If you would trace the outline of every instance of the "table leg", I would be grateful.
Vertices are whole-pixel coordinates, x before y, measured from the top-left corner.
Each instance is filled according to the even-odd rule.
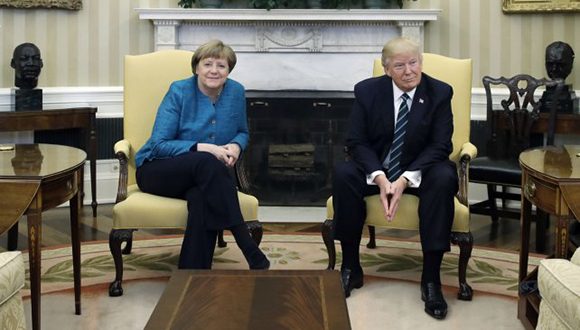
[[[89,138],[89,150],[90,172],[91,186],[92,202],[91,204],[93,213],[93,217],[97,217],[97,213],[96,186],[96,162],[97,144],[95,116],[93,112],[91,118]]]
[[[527,275],[528,260],[529,248],[530,235],[531,217],[532,217],[531,210],[531,202],[527,200],[524,196],[522,196],[521,217],[520,221],[521,233],[521,243],[519,259],[519,282],[520,284]]]
[[[41,263],[41,253],[40,244],[42,237],[41,228],[42,218],[41,220],[42,210],[40,204],[41,202],[36,196],[30,206],[27,213],[28,235],[29,257],[30,281],[31,302],[32,322],[32,329],[36,330],[40,330],[40,301],[41,297],[40,293],[41,275],[40,277]]]
[[[81,204],[79,201],[80,192],[77,192],[70,201],[71,236],[73,263],[74,288],[75,300],[75,315],[81,315],[81,272],[80,257],[79,216]]]
[[[555,248],[555,258],[567,258],[569,237],[568,228],[570,220],[567,216],[558,216],[556,220],[557,221],[555,237],[556,242],[555,243],[556,247]]]

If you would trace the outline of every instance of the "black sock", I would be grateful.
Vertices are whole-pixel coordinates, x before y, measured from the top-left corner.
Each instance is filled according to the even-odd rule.
[[[423,269],[421,282],[424,283],[433,282],[437,284],[441,284],[440,275],[440,270],[443,257],[444,253],[443,251],[431,251],[423,253]]]
[[[251,236],[245,222],[236,226],[229,228],[233,235],[235,239],[236,243],[242,252],[249,265],[251,269],[259,269],[266,268],[267,258],[259,248],[256,243]]]

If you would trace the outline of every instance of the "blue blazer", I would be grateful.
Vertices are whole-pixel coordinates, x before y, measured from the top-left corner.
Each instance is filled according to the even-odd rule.
[[[401,162],[404,171],[422,170],[437,162],[447,160],[452,150],[453,117],[451,109],[452,87],[423,73],[421,81],[417,87],[411,107]],[[355,99],[350,117],[348,134],[346,144],[352,158],[366,175],[382,168],[382,163],[390,149],[394,132],[394,109],[392,79],[384,74],[384,76],[366,79],[356,84],[354,89]]]
[[[188,152],[196,143],[210,143],[218,145],[224,145],[230,143],[237,143],[242,151],[246,148],[249,138],[246,113],[245,89],[241,84],[231,79],[227,80],[216,104],[212,104],[211,100],[199,90],[196,75],[186,79],[173,82],[159,106],[151,136],[137,153],[135,159],[137,168],[147,160],[170,158]]]

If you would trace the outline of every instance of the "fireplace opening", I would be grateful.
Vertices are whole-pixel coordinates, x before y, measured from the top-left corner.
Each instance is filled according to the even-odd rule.
[[[261,206],[324,206],[331,193],[332,173],[335,163],[344,160],[344,147],[348,117],[352,104],[352,93],[346,92],[311,91],[268,91],[252,92],[248,91],[247,96],[247,112],[250,135],[250,143],[244,154],[244,160],[252,193],[259,199]]]

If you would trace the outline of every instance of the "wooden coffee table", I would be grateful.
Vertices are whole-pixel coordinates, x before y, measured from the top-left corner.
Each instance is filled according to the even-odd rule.
[[[346,302],[341,285],[339,272],[326,270],[275,270],[261,271],[239,270],[177,270],[173,275],[144,329],[296,329],[351,329]]]

